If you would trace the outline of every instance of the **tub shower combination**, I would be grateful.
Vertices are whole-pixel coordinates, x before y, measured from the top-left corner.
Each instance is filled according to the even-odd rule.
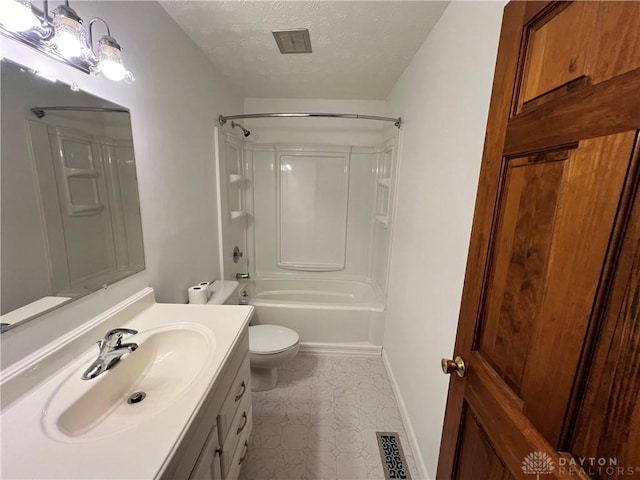
[[[321,123],[312,123],[308,132],[302,133],[298,127],[276,122],[278,128],[262,131],[260,144],[247,139],[248,130],[242,139],[236,131],[216,131],[218,177],[220,188],[221,261],[224,278],[244,280],[240,290],[241,301],[255,306],[253,325],[277,325],[298,332],[301,351],[358,355],[381,355],[392,220],[398,129],[367,126],[362,134],[345,142],[344,131],[337,137],[334,130]],[[317,113],[259,113],[219,117],[221,127],[229,120],[278,117],[324,117],[384,121],[400,126],[400,118],[353,114]],[[325,132],[321,144],[313,143],[318,139],[316,128]]]
[[[359,351],[364,354],[378,350],[382,340],[384,306],[380,294],[369,284],[357,281],[302,279],[258,278],[243,282],[240,292],[241,297],[256,308],[253,324],[271,324],[285,326],[296,330],[300,336],[301,350],[326,349],[348,349],[355,353]]]

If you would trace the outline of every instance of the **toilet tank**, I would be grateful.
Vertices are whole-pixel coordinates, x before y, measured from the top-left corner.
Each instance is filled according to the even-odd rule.
[[[239,282],[233,281],[218,280],[209,285],[210,296],[208,304],[216,304],[220,305],[224,304],[229,305],[239,305],[239,294],[240,286]]]

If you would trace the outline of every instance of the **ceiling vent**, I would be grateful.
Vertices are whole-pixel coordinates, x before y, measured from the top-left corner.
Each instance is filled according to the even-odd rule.
[[[311,43],[308,29],[295,29],[291,30],[276,30],[272,31],[273,35],[282,54],[312,53]]]

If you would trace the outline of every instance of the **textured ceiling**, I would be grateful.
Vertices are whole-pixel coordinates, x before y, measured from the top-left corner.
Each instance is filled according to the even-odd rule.
[[[351,99],[384,99],[387,95],[447,6],[448,2],[426,1],[180,1],[161,1],[163,7],[206,54],[222,73],[248,97],[330,98]],[[309,28],[313,54],[281,55],[272,34],[273,29]]]

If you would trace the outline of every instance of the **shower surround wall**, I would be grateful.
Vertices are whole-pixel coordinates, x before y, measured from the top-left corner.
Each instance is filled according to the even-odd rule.
[[[252,131],[253,180],[252,187],[254,200],[250,236],[254,238],[252,271],[260,277],[287,276],[365,281],[373,284],[383,294],[386,287],[389,205],[392,198],[391,164],[397,129],[389,124],[365,120],[303,118],[273,119],[246,119],[243,125]],[[279,99],[245,99],[245,113],[305,111],[318,112],[358,113],[380,115],[384,112],[385,102],[373,101]]]
[[[353,279],[362,280],[369,277],[369,241],[372,219],[373,192],[371,187],[375,152],[369,147],[330,146],[276,145],[263,144],[254,146],[254,217],[255,239],[255,273],[260,276],[289,275]]]

